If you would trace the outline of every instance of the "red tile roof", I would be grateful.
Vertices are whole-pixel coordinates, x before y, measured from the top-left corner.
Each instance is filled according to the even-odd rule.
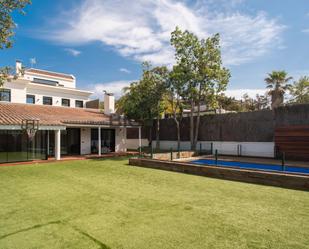
[[[59,73],[48,71],[38,69],[30,68],[31,69],[27,69],[25,70],[26,74],[28,72],[33,73],[46,75],[50,76],[63,78],[71,80],[75,79],[74,78],[72,75],[61,73]]]
[[[98,110],[93,109],[81,108],[60,107],[40,105],[24,104],[10,103],[4,102],[0,102],[0,125],[21,125],[23,119],[34,119],[39,120],[40,125],[53,126],[59,125],[64,126],[69,124],[84,125],[102,125],[123,126],[123,120],[119,122],[119,119],[115,116],[109,116],[104,114]],[[136,126],[139,124],[136,122],[130,122],[130,126]]]

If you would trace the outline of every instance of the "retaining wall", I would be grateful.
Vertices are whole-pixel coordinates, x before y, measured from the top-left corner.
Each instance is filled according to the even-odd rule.
[[[241,169],[230,168],[219,166],[200,166],[187,163],[183,163],[172,161],[173,162],[155,160],[149,159],[143,159],[131,158],[129,160],[129,164],[135,166],[172,171],[215,178],[259,184],[274,186],[293,189],[309,191],[309,176],[287,174],[278,172],[270,172],[253,170]]]

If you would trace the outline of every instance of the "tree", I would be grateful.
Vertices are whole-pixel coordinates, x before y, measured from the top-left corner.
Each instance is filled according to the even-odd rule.
[[[182,120],[183,116],[184,104],[182,97],[184,96],[184,90],[187,80],[180,67],[176,66],[174,66],[172,71],[171,71],[169,75],[168,88],[168,100],[170,104],[171,108],[172,117],[174,120],[176,125],[177,135],[177,151],[180,151],[180,124]]]
[[[257,94],[256,96],[255,103],[255,110],[260,110],[269,108],[269,99],[267,95],[261,95]]]
[[[304,76],[299,78],[299,80],[294,82],[292,86],[290,88],[290,92],[292,96],[292,103],[309,103],[309,78],[308,76]]]
[[[150,127],[150,134],[149,141],[152,142],[152,123],[153,119],[157,119],[157,141],[159,140],[160,115],[164,112],[163,97],[165,93],[168,73],[167,67],[151,67],[150,63],[145,62],[143,65],[143,73],[141,78],[139,81],[131,83],[130,86],[124,89],[125,93],[124,96],[119,99],[117,103],[117,107],[129,118],[141,121],[144,125]],[[158,141],[156,146],[159,147]]]
[[[159,150],[160,146],[160,120],[165,108],[164,105],[165,104],[164,100],[164,96],[165,96],[167,92],[168,76],[168,71],[167,67],[163,66],[159,66],[161,67],[156,67],[146,72],[150,75],[148,75],[148,79],[153,85],[153,102],[156,107],[154,107],[157,114],[156,121],[157,119],[156,130],[156,149]]]
[[[190,121],[190,135],[191,149],[195,150],[197,144],[200,120],[200,107],[202,102],[206,103],[211,108],[215,108],[217,105],[216,96],[225,90],[230,77],[230,72],[226,68],[222,67],[221,53],[220,48],[220,39],[219,34],[215,34],[215,35],[206,39],[199,40],[197,36],[187,31],[181,31],[178,27],[172,32],[171,43],[175,49],[175,55],[178,68],[181,70],[186,82],[184,85],[184,92],[183,99],[189,102],[191,108]],[[197,115],[196,119],[193,117],[195,106],[197,109]]]
[[[12,16],[13,12],[17,10],[18,11],[23,14],[24,14],[23,8],[28,4],[32,3],[31,2],[30,0],[1,0],[0,3],[0,49],[4,49],[11,48],[13,43],[12,39],[14,35],[14,31],[13,31],[16,26],[16,25],[13,20]],[[9,67],[3,67],[5,68],[0,68],[0,88],[8,78],[11,73],[11,68]]]
[[[267,78],[265,78],[265,82],[267,83],[267,88],[269,88],[270,89],[268,93],[271,97],[271,108],[273,109],[283,104],[284,100],[284,95],[289,88],[291,86],[287,83],[293,78],[288,76],[287,72],[283,71],[272,71],[272,73],[269,73]]]

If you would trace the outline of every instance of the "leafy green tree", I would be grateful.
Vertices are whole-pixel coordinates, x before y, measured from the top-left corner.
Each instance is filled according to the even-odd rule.
[[[150,64],[145,62],[143,65],[143,73],[141,78],[139,81],[131,83],[131,85],[125,89],[124,88],[125,93],[123,97],[117,101],[117,108],[129,118],[141,121],[144,125],[150,127],[150,136],[149,140],[152,141],[152,120],[157,118],[157,146],[160,147],[158,142],[159,138],[160,117],[164,110],[163,102],[163,98],[166,90],[166,85],[167,81],[168,71],[166,67],[156,67],[152,68]]]
[[[159,150],[160,146],[160,121],[161,117],[164,112],[165,108],[165,103],[164,98],[167,92],[168,76],[168,71],[167,67],[163,66],[159,66],[157,67],[151,68],[145,71],[144,76],[149,82],[149,85],[152,86],[152,94],[148,95],[151,96],[152,100],[151,102],[154,104],[153,109],[157,116],[156,117],[157,124],[156,125],[156,149]]]
[[[242,110],[242,108],[241,101],[236,99],[233,97],[229,97],[227,96],[223,93],[222,93],[218,95],[217,98],[218,107],[222,109],[230,111],[241,112]]]
[[[175,54],[177,65],[181,71],[186,81],[185,85],[183,98],[189,103],[191,108],[190,119],[190,135],[191,149],[195,150],[197,144],[200,120],[200,108],[202,102],[207,103],[208,108],[215,108],[217,105],[216,96],[225,90],[229,80],[230,76],[229,70],[223,67],[222,64],[220,46],[220,38],[219,34],[215,34],[215,35],[206,39],[199,40],[197,36],[188,31],[181,31],[178,27],[171,33],[171,43],[174,47],[176,52]],[[196,120],[193,115],[195,107],[197,108],[197,115]]]
[[[291,84],[290,91],[292,98],[293,98],[291,102],[294,103],[309,103],[309,78],[308,76],[304,76],[299,78],[299,80],[294,82],[292,86]]]
[[[174,120],[176,125],[177,133],[177,151],[180,151],[180,124],[182,120],[183,116],[183,112],[185,105],[183,100],[185,85],[187,81],[185,77],[184,73],[182,69],[176,65],[170,73],[169,75],[168,88],[168,99],[170,106],[172,117]]]
[[[23,14],[24,14],[23,8],[28,4],[32,3],[31,2],[30,0],[0,0],[0,49],[4,49],[11,48],[13,43],[14,29],[16,25],[13,20],[12,16],[13,12],[17,10],[18,11]],[[11,68],[9,67],[3,67],[5,68],[0,68],[0,87],[1,87],[11,74]]]
[[[282,105],[284,101],[284,95],[289,88],[290,87],[289,82],[292,78],[293,77],[288,77],[288,76],[287,72],[283,71],[273,71],[267,75],[269,76],[265,78],[265,82],[266,82],[268,88],[270,89],[268,93],[271,97],[271,108],[273,109],[277,107]]]

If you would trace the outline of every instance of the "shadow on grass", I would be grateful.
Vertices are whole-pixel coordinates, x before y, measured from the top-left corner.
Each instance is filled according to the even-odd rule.
[[[68,226],[90,240],[94,242],[98,245],[100,249],[111,249],[111,248],[100,241],[98,240],[94,237],[78,228],[69,224],[69,223],[59,220],[55,221],[53,221],[41,224],[39,224],[26,228],[22,229],[0,236],[0,240],[4,239],[10,236],[20,233],[29,231],[35,229],[50,225],[59,224],[66,225]]]
[[[76,231],[83,235],[94,242],[98,245],[99,245],[101,249],[112,249],[100,241],[98,240],[94,237],[83,231],[76,227],[70,225],[70,227],[74,229]]]
[[[59,224],[63,223],[59,220],[57,221],[53,221],[46,223],[34,225],[34,226],[18,230],[14,232],[10,233],[0,236],[0,240],[5,238],[19,233],[24,232],[35,229],[54,224]]]

